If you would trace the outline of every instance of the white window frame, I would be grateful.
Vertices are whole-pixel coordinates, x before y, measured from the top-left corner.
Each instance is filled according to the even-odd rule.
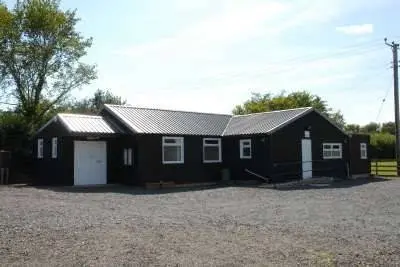
[[[132,157],[133,159],[133,152],[132,148],[124,148],[123,154],[124,160],[124,165],[127,166],[132,166],[133,164]]]
[[[55,159],[58,157],[58,139],[57,137],[53,137],[52,140],[52,158]]]
[[[44,142],[43,138],[39,138],[37,141],[37,158],[39,159],[43,159],[44,151]]]
[[[203,163],[218,163],[222,162],[222,149],[221,138],[203,138]],[[219,151],[219,156],[218,160],[206,160],[205,155],[206,146],[207,147],[218,147]],[[218,141],[218,143],[216,144],[207,144],[207,141]]]
[[[251,159],[252,157],[252,144],[251,139],[241,139],[240,142],[240,159]],[[244,155],[244,149],[246,148],[250,148],[250,156]]]
[[[323,143],[323,159],[342,159],[343,156],[342,143]],[[328,150],[332,152],[334,151],[336,152],[340,152],[340,155],[337,155],[325,156],[325,151],[327,151]],[[338,149],[334,149],[333,146],[339,146],[339,148]],[[324,147],[329,146],[331,147],[328,149]]]
[[[368,143],[360,143],[360,158],[363,159],[368,159],[367,144]]]
[[[165,164],[183,164],[184,162],[184,137],[173,137],[166,136],[162,137],[162,163]],[[166,161],[164,157],[165,153],[165,147],[169,147],[167,146],[180,147],[181,157],[181,159],[176,161]],[[176,141],[176,143],[165,143],[165,140],[169,140],[167,139],[172,139]]]

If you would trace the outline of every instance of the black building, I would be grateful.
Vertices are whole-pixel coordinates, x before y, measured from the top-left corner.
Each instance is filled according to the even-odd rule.
[[[42,184],[82,185],[111,183],[142,184],[149,182],[172,181],[179,183],[208,182],[222,180],[222,171],[234,180],[255,179],[267,176],[273,183],[291,179],[305,179],[317,176],[329,176],[348,177],[352,175],[369,173],[369,158],[351,151],[368,147],[368,139],[350,137],[313,108],[302,108],[237,116],[131,107],[127,106],[106,105],[98,116],[60,114],[56,116],[38,131],[35,142],[36,182]],[[356,165],[352,166],[353,159]]]

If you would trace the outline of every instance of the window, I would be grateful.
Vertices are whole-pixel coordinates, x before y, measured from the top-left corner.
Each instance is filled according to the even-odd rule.
[[[162,140],[162,158],[163,164],[167,164],[184,163],[184,138],[182,137],[163,137]]]
[[[221,139],[219,138],[204,138],[203,141],[203,162],[206,163],[214,163],[221,162]]]
[[[341,159],[342,157],[342,144],[340,143],[324,143],[323,146],[323,158],[326,159]]]
[[[124,151],[123,155],[124,157],[124,165],[127,166],[131,166],[133,165],[132,160],[132,148],[125,148]]]
[[[240,140],[240,158],[243,159],[251,159],[252,155],[251,144],[251,139],[243,139],[245,140]]]
[[[365,143],[360,143],[360,153],[361,159],[367,159],[367,144]]]
[[[55,136],[53,139],[52,137],[52,157],[53,159],[57,158],[58,148],[58,140]]]
[[[38,139],[37,148],[37,158],[42,159],[43,157],[43,149],[44,151],[43,143],[43,139]]]

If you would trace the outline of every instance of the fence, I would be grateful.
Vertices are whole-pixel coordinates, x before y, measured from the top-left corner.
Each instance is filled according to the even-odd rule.
[[[375,160],[371,160],[371,173],[372,175],[385,176],[397,176],[396,160],[394,159],[373,159]]]

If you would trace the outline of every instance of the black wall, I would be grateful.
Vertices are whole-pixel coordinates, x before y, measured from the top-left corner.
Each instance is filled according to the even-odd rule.
[[[221,163],[203,163],[203,136],[184,136],[184,164],[162,164],[162,135],[137,135],[137,151],[136,155],[137,159],[138,175],[138,180],[140,183],[166,181],[173,181],[177,183],[204,182],[216,181],[221,179]],[[222,144],[222,160],[224,157],[224,147]],[[209,139],[213,137],[205,137]]]
[[[71,163],[69,155],[71,146],[64,136],[66,136],[67,132],[63,126],[58,120],[50,124],[34,138],[33,147],[33,153],[35,170],[34,183],[40,185],[48,185],[52,184],[57,185],[68,185],[73,184],[73,175],[72,177],[72,184],[69,176],[68,176]],[[57,158],[53,159],[51,156],[51,140],[54,136],[58,138],[58,149]],[[39,138],[43,138],[43,159],[37,159],[37,143]]]
[[[224,167],[229,169],[231,180],[259,180],[259,178],[255,176],[251,175],[244,170],[247,169],[264,177],[268,174],[270,166],[269,143],[269,137],[266,135],[256,135],[248,136],[245,135],[241,136],[230,136],[224,137],[223,142],[224,154]],[[240,139],[251,139],[252,151],[252,159],[240,159]]]
[[[347,163],[349,158],[348,147],[348,136],[334,126],[322,116],[313,111],[292,123],[280,129],[271,135],[270,143],[271,149],[272,167],[269,175],[276,181],[280,181],[294,179],[300,179],[302,176],[302,166],[301,141],[304,137],[304,131],[309,130],[312,144],[313,176],[332,176],[343,177],[347,176]],[[323,154],[322,146],[323,142],[342,143],[342,159],[323,159]]]
[[[370,139],[370,135],[352,134],[350,137],[350,147],[349,145],[350,153],[350,172],[352,175],[363,174],[370,174],[370,145],[369,147]],[[360,146],[361,143],[366,143],[367,145],[367,159],[361,159],[361,155]]]
[[[111,136],[96,136],[90,134],[79,136],[78,135],[72,136],[58,120],[50,124],[34,138],[33,147],[33,153],[35,170],[34,183],[38,185],[73,185],[74,181],[74,141],[107,141],[107,183],[131,183],[131,180],[134,180],[134,175],[133,166],[123,166],[123,148],[128,145],[134,148],[134,141],[132,137],[119,135]],[[58,138],[58,149],[57,158],[53,159],[51,156],[51,140],[54,136]],[[37,140],[41,138],[44,140],[44,152],[42,160],[37,158]]]

